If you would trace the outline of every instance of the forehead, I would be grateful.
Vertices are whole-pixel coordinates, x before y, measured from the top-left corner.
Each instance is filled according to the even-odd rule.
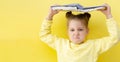
[[[83,21],[85,20],[73,20],[75,19],[69,21],[69,27],[85,27],[85,25]]]

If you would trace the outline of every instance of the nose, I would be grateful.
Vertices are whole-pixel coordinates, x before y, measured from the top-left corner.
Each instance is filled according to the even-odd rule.
[[[78,31],[74,31],[74,35],[78,36],[79,34],[79,32]]]

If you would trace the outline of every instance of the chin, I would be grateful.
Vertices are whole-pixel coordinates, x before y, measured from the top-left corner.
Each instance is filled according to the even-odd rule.
[[[74,43],[78,44],[83,42],[84,41],[78,40],[73,40]]]

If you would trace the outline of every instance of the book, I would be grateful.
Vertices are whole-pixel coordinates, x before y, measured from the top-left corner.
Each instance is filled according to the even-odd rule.
[[[50,7],[54,10],[58,10],[69,11],[76,11],[85,12],[89,12],[95,10],[101,9],[105,9],[106,7],[102,5],[98,6],[94,6],[84,7],[81,5],[77,3],[72,4],[62,5],[55,5]]]

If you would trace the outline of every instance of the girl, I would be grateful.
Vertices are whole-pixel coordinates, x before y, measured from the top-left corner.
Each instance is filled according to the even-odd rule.
[[[100,10],[106,17],[106,23],[109,34],[109,36],[98,39],[91,40],[87,39],[86,38],[87,35],[89,31],[88,27],[88,23],[91,16],[89,13],[80,14],[76,15],[72,14],[72,12],[68,12],[66,13],[66,17],[68,21],[67,25],[68,27],[68,33],[69,39],[60,38],[56,36],[51,34],[51,28],[53,17],[55,14],[59,13],[60,10],[54,10],[50,9],[50,11],[48,15],[44,21],[43,22],[41,28],[40,35],[40,39],[51,47],[55,49],[57,52],[58,62],[96,62],[99,54],[104,52],[108,50],[111,47],[117,43],[118,43],[118,34],[117,30],[118,31],[116,22],[112,16],[110,6],[107,4],[105,4],[105,5],[107,9],[105,10]]]

